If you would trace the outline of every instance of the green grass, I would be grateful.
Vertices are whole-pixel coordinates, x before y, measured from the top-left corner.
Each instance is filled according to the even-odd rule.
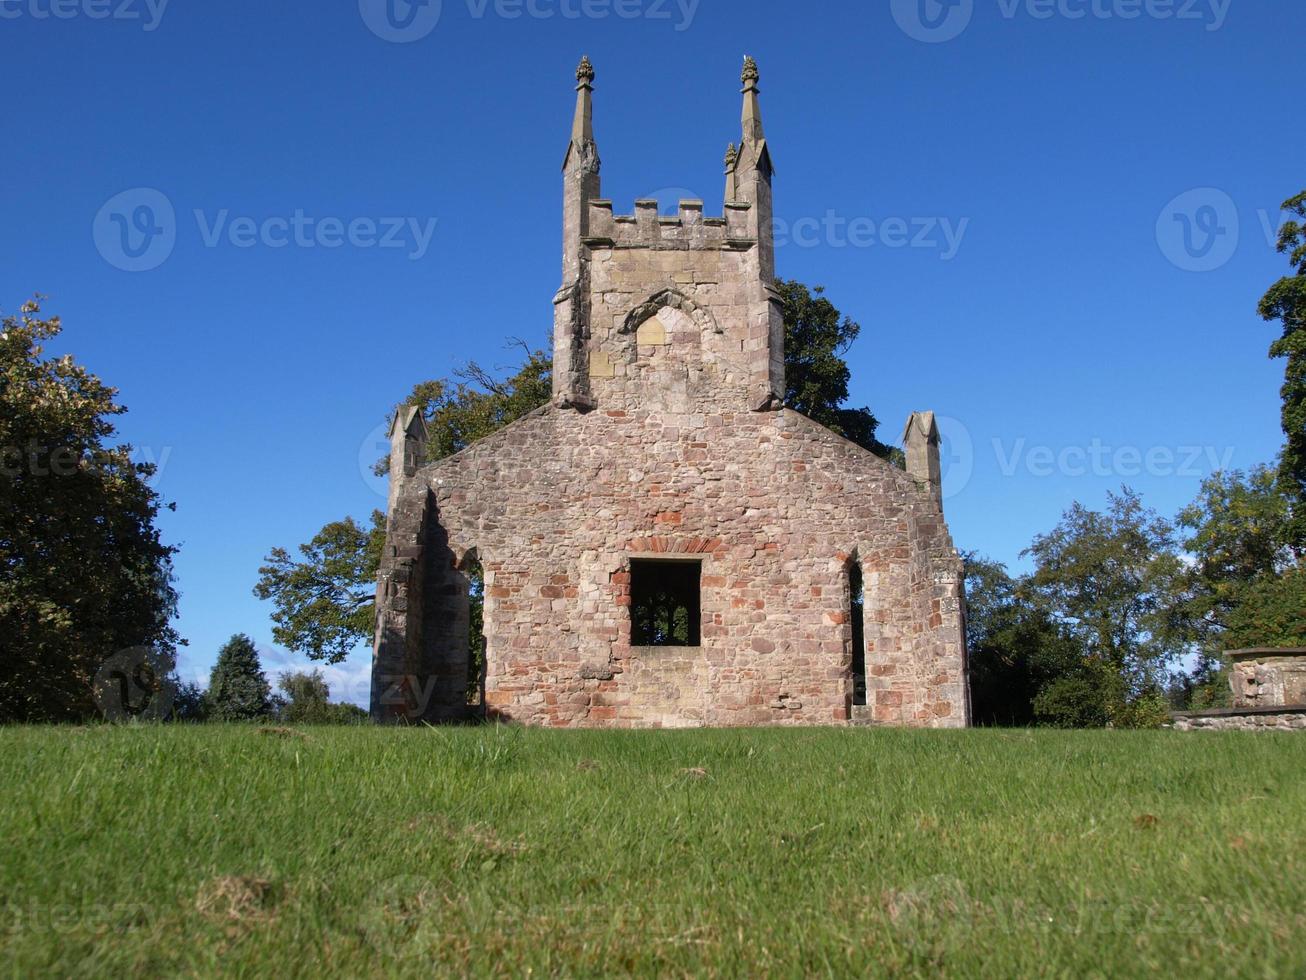
[[[632,972],[645,975],[1144,976],[1306,976],[1306,735],[1241,733],[768,730],[639,733],[559,732],[498,728],[444,730],[304,729],[302,737],[261,733],[253,727],[0,729],[1,895],[6,905],[0,956],[6,975],[590,975]]]

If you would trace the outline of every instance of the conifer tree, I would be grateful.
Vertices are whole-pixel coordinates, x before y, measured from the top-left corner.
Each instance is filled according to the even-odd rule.
[[[254,642],[245,634],[236,634],[222,647],[211,675],[208,697],[209,717],[219,721],[233,721],[248,720],[267,716],[271,709],[271,690],[260,664]]]

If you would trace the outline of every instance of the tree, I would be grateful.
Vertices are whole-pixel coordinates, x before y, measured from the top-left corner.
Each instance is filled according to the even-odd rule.
[[[260,569],[255,595],[274,603],[274,639],[289,649],[327,662],[338,662],[360,643],[370,642],[374,632],[374,586],[384,541],[384,516],[377,512],[366,532],[350,518],[327,525],[306,545],[301,545],[298,561],[282,548],[273,549]],[[822,287],[810,289],[800,283],[780,280],[776,285],[785,303],[787,404],[865,448],[889,459],[897,452],[874,439],[878,423],[869,410],[843,408],[848,396],[849,369],[843,357],[862,329],[824,298]],[[550,354],[514,340],[525,360],[503,378],[473,362],[455,371],[453,377],[418,383],[403,404],[421,409],[428,428],[427,462],[442,460],[548,403],[552,390]],[[480,570],[472,570],[471,661],[474,668],[482,662]],[[387,456],[376,463],[378,475],[388,472]]]
[[[342,661],[360,641],[373,636],[375,618],[374,605],[377,572],[385,538],[385,515],[374,510],[369,528],[360,527],[352,517],[325,525],[309,543],[299,546],[300,560],[295,560],[284,548],[274,548],[259,571],[260,578],[254,589],[256,597],[274,602],[273,637],[277,643],[333,664]]]
[[[1293,544],[1293,508],[1274,469],[1260,465],[1248,473],[1238,471],[1215,473],[1203,481],[1198,497],[1179,513],[1176,524],[1190,532],[1182,545],[1190,557],[1174,609],[1174,625],[1180,636],[1193,647],[1199,660],[1180,692],[1180,703],[1187,707],[1220,707],[1229,697],[1223,651],[1246,646],[1273,645],[1305,631],[1306,603],[1293,606],[1294,586],[1300,582],[1300,554]]]
[[[254,642],[245,634],[235,634],[221,649],[211,675],[207,701],[210,717],[219,721],[239,721],[265,717],[270,713],[272,705],[270,688],[262,669]]]
[[[172,584],[172,548],[163,544],[155,523],[162,503],[149,483],[155,467],[133,462],[131,445],[113,445],[113,418],[127,411],[115,401],[117,393],[70,356],[44,357],[44,345],[62,332],[59,317],[42,318],[38,300],[24,304],[19,315],[0,318],[0,634],[5,640],[0,662],[0,720],[29,722],[82,719],[95,713],[93,682],[98,668],[122,649],[152,646],[163,664],[172,665],[178,638],[170,624],[178,598]]]
[[[1281,321],[1282,335],[1270,347],[1270,357],[1286,359],[1285,379],[1282,391],[1282,426],[1287,440],[1281,458],[1278,480],[1293,506],[1292,543],[1299,551],[1306,550],[1306,227],[1299,220],[1288,220],[1280,230],[1278,251],[1288,255],[1293,274],[1281,279],[1270,288],[1259,303],[1258,312],[1267,321]],[[1299,218],[1306,218],[1306,190],[1284,203],[1283,209]]]
[[[311,671],[294,671],[281,674],[278,681],[278,686],[283,694],[285,703],[280,713],[282,720],[294,724],[343,724],[356,722],[367,718],[367,712],[353,704],[330,704],[330,689],[320,670],[315,669]]]
[[[1049,534],[1037,536],[1023,555],[1032,557],[1036,566],[1031,581],[1034,597],[1082,648],[1085,668],[1105,694],[1109,718],[1119,726],[1153,719],[1164,699],[1159,695],[1167,678],[1167,668],[1184,649],[1170,616],[1183,571],[1170,524],[1145,507],[1136,493],[1123,487],[1120,494],[1109,494],[1106,512],[1094,512],[1075,502]]]
[[[1283,492],[1274,469],[1259,465],[1249,473],[1237,471],[1215,473],[1202,482],[1198,497],[1178,515],[1177,524],[1191,532],[1182,545],[1193,558],[1180,611],[1189,634],[1200,644],[1218,639],[1228,627],[1232,613],[1245,601],[1248,587],[1264,575],[1276,575],[1296,565],[1298,556],[1292,544],[1292,503]]]
[[[1057,623],[1046,609],[1031,601],[1028,577],[1013,578],[1003,564],[972,554],[966,555],[966,622],[973,718],[977,725],[1026,726],[1041,722],[1076,728],[1088,718],[1083,711],[1068,719],[1059,708],[1036,709],[1036,702],[1050,686],[1067,679],[1084,680],[1084,663],[1079,644]]]
[[[861,332],[861,326],[841,313],[824,295],[823,286],[809,288],[796,280],[776,280],[776,287],[784,302],[786,394],[785,404],[881,457],[892,458],[895,451],[874,437],[879,424],[868,408],[844,408],[848,398],[851,373],[844,357]]]

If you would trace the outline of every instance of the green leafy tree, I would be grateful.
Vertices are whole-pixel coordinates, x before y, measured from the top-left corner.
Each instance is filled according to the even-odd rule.
[[[364,529],[350,518],[327,525],[294,558],[283,548],[273,549],[260,569],[255,595],[273,603],[274,639],[288,649],[334,663],[373,637],[375,580],[384,543],[384,514],[374,513],[370,528]],[[847,409],[849,370],[843,357],[860,333],[860,326],[840,313],[824,296],[822,289],[782,280],[776,283],[783,300],[786,329],[787,404],[886,459],[896,459],[896,451],[874,439],[878,423],[868,409]],[[418,383],[403,403],[421,409],[428,428],[427,462],[435,462],[461,450],[548,403],[552,393],[551,354],[515,340],[524,360],[504,378],[473,362],[455,371],[453,377]],[[471,662],[475,673],[482,663],[482,583],[477,568],[470,573],[472,609]],[[376,473],[388,472],[388,456],[377,462]]]
[[[1218,641],[1228,627],[1232,613],[1245,601],[1247,588],[1263,576],[1277,574],[1296,565],[1298,556],[1292,545],[1292,503],[1283,492],[1274,470],[1260,465],[1248,473],[1237,471],[1215,473],[1203,481],[1197,499],[1179,513],[1176,524],[1190,532],[1182,547],[1193,557],[1181,610],[1187,629],[1198,642]]]
[[[211,675],[207,701],[210,718],[220,721],[238,721],[255,719],[268,716],[272,708],[271,690],[262,669],[254,642],[245,634],[235,634],[221,649]]]
[[[1293,508],[1274,469],[1260,465],[1248,473],[1237,471],[1215,473],[1203,481],[1198,497],[1178,514],[1177,525],[1189,532],[1182,545],[1190,557],[1174,609],[1174,626],[1197,654],[1197,663],[1186,683],[1180,687],[1178,702],[1183,707],[1219,707],[1227,703],[1230,695],[1222,653],[1227,649],[1280,643],[1283,637],[1298,635],[1292,621],[1306,616],[1306,605],[1292,609],[1293,586],[1302,556],[1293,544]]]
[[[367,712],[355,705],[349,704],[335,704],[330,702],[330,689],[320,670],[315,669],[311,671],[296,671],[281,673],[277,684],[284,697],[284,704],[279,715],[284,721],[294,724],[342,724],[355,723],[367,718]]]
[[[1306,228],[1299,219],[1306,219],[1306,190],[1284,203],[1283,209],[1296,217],[1284,223],[1280,231],[1278,251],[1287,255],[1294,273],[1277,281],[1259,302],[1258,312],[1266,321],[1280,321],[1283,333],[1270,347],[1270,357],[1286,359],[1285,379],[1282,391],[1282,425],[1287,441],[1282,454],[1279,475],[1281,485],[1293,504],[1292,543],[1300,550],[1306,549]]]
[[[1263,575],[1250,585],[1242,601],[1230,614],[1227,635],[1228,649],[1242,649],[1261,646],[1282,647],[1306,647],[1306,568],[1296,567],[1275,575]]]
[[[452,455],[548,403],[552,393],[551,355],[542,350],[532,350],[524,342],[514,341],[525,357],[523,363],[505,379],[500,379],[474,361],[455,371],[453,379],[440,379],[417,384],[405,400],[404,405],[421,408],[428,430],[427,461],[434,462]],[[389,456],[377,462],[377,474],[388,472]]]
[[[150,646],[170,665],[178,639],[170,624],[178,598],[171,581],[173,548],[163,545],[155,522],[162,504],[149,483],[154,467],[132,462],[132,446],[111,444],[116,430],[111,420],[127,410],[115,402],[116,393],[69,356],[45,356],[45,345],[62,332],[59,317],[43,318],[37,300],[24,304],[19,315],[0,318],[0,631],[5,643],[0,658],[0,721],[53,721],[86,718],[94,713],[93,683],[98,667],[121,649]]]
[[[284,548],[274,548],[259,571],[260,578],[254,589],[256,597],[274,602],[273,639],[282,646],[334,664],[346,658],[354,646],[373,635],[375,619],[374,604],[377,572],[385,538],[385,515],[374,510],[369,527],[363,528],[350,517],[326,525],[306,544],[299,546],[299,558],[292,557]]]
[[[783,300],[785,336],[786,405],[800,412],[881,457],[896,459],[895,450],[879,441],[875,436],[879,423],[868,408],[845,408],[849,396],[850,370],[844,357],[861,332],[861,326],[838,310],[824,295],[823,286],[810,288],[797,281],[777,280],[776,287]]]
[[[972,715],[977,725],[1026,726],[1044,722],[1069,727],[1106,723],[1102,694],[1096,694],[1102,720],[1078,710],[1071,716],[1063,716],[1058,702],[1044,702],[1044,711],[1036,711],[1036,700],[1052,685],[1070,677],[1088,684],[1080,644],[1040,605],[1031,600],[1029,579],[1011,576],[1003,564],[972,554],[966,556],[966,624],[971,683]]]
[[[1154,718],[1158,695],[1168,679],[1168,669],[1185,649],[1172,621],[1174,597],[1180,588],[1183,567],[1169,522],[1144,507],[1138,495],[1126,487],[1118,494],[1109,494],[1105,512],[1092,511],[1075,502],[1052,531],[1036,537],[1025,553],[1036,565],[1030,581],[1035,598],[1081,647],[1087,676],[1104,692],[1110,721],[1119,726]]]

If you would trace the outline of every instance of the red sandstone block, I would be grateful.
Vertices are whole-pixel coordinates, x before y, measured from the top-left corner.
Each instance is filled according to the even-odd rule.
[[[898,691],[882,691],[875,691],[876,696],[875,699],[877,706],[902,706],[902,693]]]

